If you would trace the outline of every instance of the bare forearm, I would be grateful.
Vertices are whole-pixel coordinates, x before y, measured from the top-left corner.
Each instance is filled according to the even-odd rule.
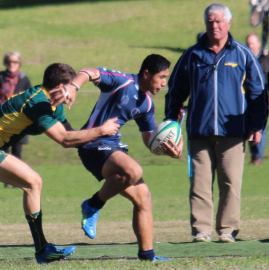
[[[78,87],[79,88],[84,84],[89,81],[96,83],[99,82],[100,73],[98,69],[94,68],[84,68],[80,70],[74,79],[73,79],[71,84],[72,84]]]
[[[116,123],[118,118],[109,119],[101,126],[89,129],[79,130],[66,131],[66,130],[62,123],[58,122],[48,129],[45,133],[47,136],[64,147],[67,148],[77,147],[90,141],[93,141],[103,136],[113,136],[117,133],[120,125]]]
[[[67,106],[69,110],[75,101],[76,96],[77,92],[81,86],[89,81],[90,81],[96,84],[99,83],[100,79],[100,73],[98,69],[94,68],[82,68],[78,73],[72,81],[71,83],[64,86],[62,85],[58,86],[50,91],[50,95],[51,105],[56,106],[63,102],[70,105]]]
[[[93,141],[103,136],[113,136],[117,133],[120,126],[120,125],[115,122],[119,119],[116,117],[114,118],[109,119],[101,126],[97,127],[86,130],[72,131],[66,131],[63,142],[64,144],[65,145],[61,144],[65,147],[75,147],[85,143],[89,141]]]
[[[86,143],[90,141],[93,141],[103,136],[104,135],[102,132],[100,127],[96,127],[98,128],[93,128],[85,130],[80,130],[76,131],[76,130],[71,131],[67,131],[65,136],[61,144],[63,147],[68,148],[73,148],[81,145]]]

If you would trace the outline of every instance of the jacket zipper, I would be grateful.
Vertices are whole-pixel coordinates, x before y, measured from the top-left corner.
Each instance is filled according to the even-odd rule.
[[[220,61],[225,57],[225,53],[217,62],[214,66],[214,95],[215,93],[214,101],[215,105],[214,112],[214,125],[215,129],[214,131],[214,135],[218,135],[218,103],[218,93],[217,76],[218,73],[217,68],[218,66]]]

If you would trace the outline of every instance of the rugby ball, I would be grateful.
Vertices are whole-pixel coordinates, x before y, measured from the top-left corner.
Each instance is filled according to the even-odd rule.
[[[171,120],[167,120],[162,122],[157,126],[153,132],[150,137],[149,144],[149,148],[152,153],[156,155],[161,155],[163,154],[163,150],[164,142],[169,142],[167,141],[171,140],[177,145],[179,144],[181,133],[181,128],[178,122]]]

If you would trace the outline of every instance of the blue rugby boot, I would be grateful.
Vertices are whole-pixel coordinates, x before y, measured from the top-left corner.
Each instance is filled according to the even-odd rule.
[[[152,259],[153,262],[158,261],[172,261],[170,259],[162,257],[154,256],[153,261]]]
[[[66,259],[66,257],[70,255],[75,251],[76,247],[74,246],[63,248],[56,246],[50,243],[48,243],[45,248],[42,254],[38,255],[35,255],[35,257],[37,261],[37,263],[41,264],[44,263],[48,263],[62,259]]]
[[[99,210],[93,207],[90,207],[88,204],[88,199],[84,201],[81,206],[82,210],[82,217],[81,226],[86,235],[90,238],[93,239],[96,237],[96,225],[98,218]]]

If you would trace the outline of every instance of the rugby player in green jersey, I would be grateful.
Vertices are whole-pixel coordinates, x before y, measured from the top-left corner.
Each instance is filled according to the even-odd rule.
[[[64,147],[75,147],[98,138],[105,135],[111,136],[117,133],[119,125],[115,123],[117,118],[110,119],[101,126],[87,130],[66,130],[67,127],[71,128],[64,115],[62,103],[54,108],[50,103],[50,91],[69,83],[76,75],[75,71],[67,64],[56,63],[49,66],[45,71],[42,85],[33,87],[8,99],[6,102],[0,105],[0,148],[8,147],[20,140],[24,135],[38,135],[44,133],[50,138]],[[61,248],[47,242],[42,229],[42,215],[40,201],[42,185],[42,180],[40,176],[21,160],[0,150],[0,181],[6,184],[10,184],[23,190],[23,207],[33,238],[36,252],[35,256],[38,263],[46,263],[64,258],[72,254],[76,247],[73,246]]]

